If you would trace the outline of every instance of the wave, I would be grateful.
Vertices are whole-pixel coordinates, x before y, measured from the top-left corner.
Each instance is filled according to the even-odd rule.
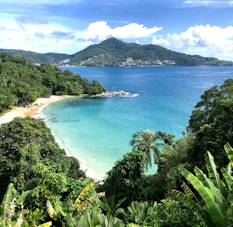
[[[49,119],[45,116],[47,115],[45,115],[41,112],[38,112],[32,117],[36,119],[40,119],[44,120]]]
[[[134,93],[132,94],[130,93],[121,97],[136,97],[140,95],[138,93]]]

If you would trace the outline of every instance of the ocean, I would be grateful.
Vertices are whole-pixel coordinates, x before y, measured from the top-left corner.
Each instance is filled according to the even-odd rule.
[[[146,129],[157,131],[164,131],[176,135],[176,138],[180,138],[188,125],[189,118],[195,105],[200,99],[201,94],[207,89],[216,84],[219,85],[223,84],[224,80],[233,76],[233,67],[215,67],[204,66],[200,67],[61,67],[62,70],[68,69],[75,73],[91,81],[96,80],[100,82],[109,91],[128,91],[130,95],[123,97],[112,97],[96,99],[82,98],[70,98],[50,105],[43,109],[43,114],[50,120],[46,122],[61,147],[65,149],[80,161],[90,173],[94,174],[98,177],[104,177],[106,173],[113,167],[115,162],[123,157],[123,155],[132,149],[129,143],[134,132]]]

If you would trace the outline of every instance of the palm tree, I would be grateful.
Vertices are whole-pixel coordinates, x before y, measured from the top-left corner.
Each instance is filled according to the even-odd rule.
[[[174,143],[173,139],[175,138],[175,135],[160,131],[159,131],[154,134],[156,134],[156,138],[162,142],[162,143],[159,144],[159,143],[156,144],[163,145],[169,145],[169,146],[173,144]]]
[[[146,169],[148,169],[148,166],[152,166],[152,159],[151,157],[153,153],[154,159],[154,163],[157,164],[158,164],[159,160],[159,153],[158,144],[155,143],[158,138],[154,131],[148,130],[148,129],[146,130],[138,131],[133,134],[132,137],[133,137],[130,142],[130,145],[133,146],[133,151],[143,151],[146,155]]]

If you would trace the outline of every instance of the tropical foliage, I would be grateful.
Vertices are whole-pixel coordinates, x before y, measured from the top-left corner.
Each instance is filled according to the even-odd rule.
[[[22,226],[29,227],[48,227],[52,226],[52,222],[50,221],[47,222],[42,224],[38,224],[43,220],[44,214],[43,210],[41,210],[37,209],[33,211],[32,210],[24,209],[24,199],[26,195],[29,192],[25,192],[20,195],[20,193],[19,195],[11,182],[8,187],[0,207],[0,226],[3,227],[18,227]]]
[[[226,80],[222,86],[214,86],[204,92],[192,113],[189,123],[188,130],[192,132],[194,140],[193,146],[188,151],[189,162],[202,168],[204,164],[204,157],[207,150],[211,152],[215,159],[219,167],[224,167],[227,165],[228,161],[226,154],[222,151],[222,147],[227,143],[233,141],[233,126],[231,122],[233,122],[233,79],[231,78]]]
[[[192,208],[194,212],[198,213],[205,223],[206,226],[232,226],[233,224],[232,213],[233,215],[233,190],[232,192],[233,180],[232,172],[233,164],[233,151],[232,147],[228,143],[224,147],[230,162],[229,161],[228,167],[221,169],[222,180],[219,174],[214,159],[210,152],[207,152],[206,157],[206,167],[208,175],[201,170],[197,167],[194,168],[195,175],[184,168],[180,168],[181,173],[188,181],[198,193],[200,197],[195,196],[191,189],[186,185],[184,195],[174,190],[174,192],[180,199],[185,201]]]
[[[61,226],[66,222],[65,226],[70,226],[66,223],[70,222],[72,215],[70,208],[75,206],[71,204],[80,204],[85,207],[89,204],[84,203],[87,198],[90,204],[104,194],[96,194],[93,184],[81,194],[82,189],[91,183],[84,179],[85,175],[79,168],[79,162],[72,157],[67,157],[64,150],[60,149],[50,131],[42,120],[27,118],[16,118],[11,122],[0,126],[0,157],[1,155],[0,163],[1,198],[9,185],[14,185],[15,197],[10,199],[17,212],[11,221],[14,221],[21,210],[29,223],[29,216],[39,215],[38,223],[42,223],[49,220],[55,223],[57,222],[56,226]],[[44,213],[50,207],[54,212]],[[82,197],[78,197],[78,201],[75,200],[79,193]],[[74,209],[81,209],[79,206]],[[71,217],[65,214],[68,212]],[[73,174],[70,174],[71,170],[71,167]]]
[[[130,143],[133,147],[132,151],[124,155],[122,159],[118,160],[102,182],[98,183],[86,177],[84,173],[80,168],[78,160],[72,157],[67,157],[65,151],[59,147],[46,124],[42,120],[29,118],[15,118],[12,122],[0,125],[0,227],[39,227],[55,226],[59,227],[90,226],[148,227],[173,226],[233,226],[233,149],[227,141],[232,142],[232,108],[233,80],[229,79],[220,87],[215,86],[204,93],[191,116],[187,133],[184,133],[182,138],[175,140],[173,135],[159,131],[144,130],[133,133]],[[20,86],[15,79],[10,80],[3,72],[0,77],[0,91],[6,92],[8,85],[12,82],[23,92],[12,95],[9,90],[9,100],[23,100],[28,102],[28,97],[24,90],[26,77],[18,77]],[[46,91],[56,89],[56,80],[63,84],[59,70],[52,66],[43,65],[38,68],[48,73],[50,67],[54,70],[52,74],[57,74],[42,78],[47,84],[47,88],[37,88]],[[29,64],[22,58],[3,55],[0,62],[1,66],[12,61],[16,64]],[[151,163],[155,154],[158,167],[157,172],[151,175],[145,174],[146,167]],[[92,82],[93,86],[86,80],[81,79],[83,91],[91,87],[91,92],[96,92],[96,82]],[[68,78],[74,77],[68,70],[63,73]],[[77,81],[68,84],[69,89]],[[12,74],[16,73],[12,65]],[[35,64],[29,67],[35,68]],[[0,98],[1,103],[5,100]],[[198,164],[193,168],[194,163]]]
[[[37,65],[32,62],[28,61],[22,57],[18,56],[12,56],[8,54],[4,53],[0,53],[0,112],[2,112],[13,106],[17,105],[22,105],[24,106],[35,101],[39,97],[48,97],[52,95],[79,95],[84,93],[89,94],[96,94],[105,91],[105,88],[96,81],[89,82],[88,80],[84,79],[79,75],[74,75],[70,70],[65,70],[64,72],[57,67],[56,66],[43,64],[41,65]]]
[[[130,144],[133,148],[133,151],[141,151],[145,153],[146,155],[146,170],[148,170],[149,165],[151,168],[152,164],[152,160],[151,156],[153,156],[154,161],[154,165],[159,163],[159,159],[160,151],[163,145],[167,145],[165,144],[171,145],[173,142],[174,135],[169,134],[160,131],[156,133],[155,132],[148,129],[146,130],[138,131],[133,134],[131,139]]]
[[[59,171],[61,173],[69,174],[71,166],[75,161],[77,169],[72,169],[73,175],[76,171],[76,175],[80,177],[85,175],[79,169],[79,162],[73,158],[67,157],[65,151],[59,147],[54,138],[51,134],[50,130],[43,121],[30,118],[15,118],[11,123],[1,125],[0,130],[0,172],[1,190],[5,191],[7,186],[11,182],[15,184],[16,189],[21,191],[31,187],[30,185],[34,184],[33,179],[38,178],[43,174],[44,166],[50,170],[55,172]]]
[[[143,186],[145,178],[144,172],[145,166],[145,154],[140,151],[135,152],[131,152],[124,155],[123,159],[116,162],[115,166],[109,171],[106,179],[100,190],[105,191],[108,198],[114,196],[116,200],[120,200],[126,198],[123,204],[126,205],[135,200],[142,200],[143,190]]]

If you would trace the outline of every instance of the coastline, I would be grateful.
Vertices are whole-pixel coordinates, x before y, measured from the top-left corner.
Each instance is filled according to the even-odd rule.
[[[65,99],[68,98],[75,97],[73,96],[67,95],[59,96],[53,95],[48,98],[39,98],[34,102],[28,106],[26,107],[16,107],[11,110],[7,112],[2,116],[0,118],[0,126],[5,123],[9,123],[11,121],[16,117],[31,117],[35,118],[40,115],[43,109],[44,108],[49,105],[55,102],[57,102]],[[95,180],[96,181],[101,181],[104,179],[103,178],[99,176],[88,168],[86,164],[82,162],[77,158],[79,161],[80,165],[80,169],[84,171],[87,177],[89,177]],[[71,152],[66,148],[64,144],[60,144],[57,138],[55,138],[56,142],[58,143],[61,148],[65,150],[67,156],[72,156]]]
[[[55,102],[60,101],[66,98],[73,97],[68,95],[60,96],[53,95],[48,98],[39,98],[34,102],[28,106],[26,107],[16,107],[11,110],[7,112],[2,116],[0,118],[0,125],[11,121],[16,117],[25,117],[29,116],[30,117],[34,117],[34,116],[42,111],[44,107]]]
[[[97,182],[102,182],[104,180],[105,176],[103,176],[99,175],[92,170],[85,161],[83,158],[82,161],[79,157],[75,157],[69,149],[70,148],[67,148],[64,142],[63,140],[62,142],[61,138],[59,138],[55,135],[57,134],[53,134],[54,137],[56,142],[59,146],[60,148],[65,150],[66,154],[66,156],[70,157],[74,157],[75,158],[79,161],[80,167],[81,170],[84,171],[87,177],[91,178]],[[78,148],[77,149],[78,151]]]

